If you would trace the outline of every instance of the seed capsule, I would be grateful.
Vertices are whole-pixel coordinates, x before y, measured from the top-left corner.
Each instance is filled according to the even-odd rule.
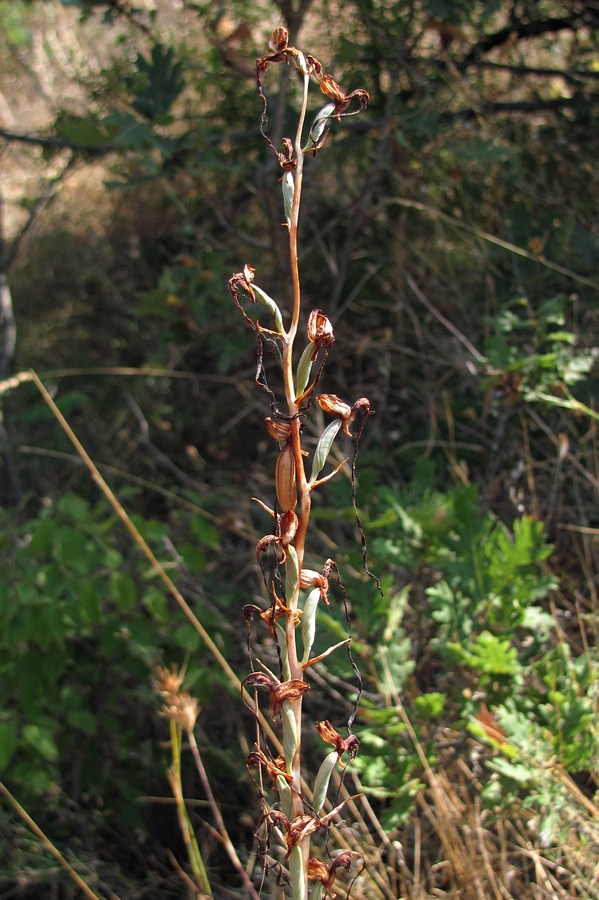
[[[283,513],[295,508],[297,501],[295,460],[292,446],[286,443],[277,458],[275,475],[277,499],[279,506]]]
[[[286,549],[295,537],[299,523],[296,515],[293,510],[289,509],[279,517],[279,528],[280,534],[279,538],[281,546]]]

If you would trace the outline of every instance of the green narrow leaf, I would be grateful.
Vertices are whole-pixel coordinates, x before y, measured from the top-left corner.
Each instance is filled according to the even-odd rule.
[[[293,900],[305,900],[306,896],[306,877],[301,847],[297,844],[293,849],[289,857],[289,866],[292,895]]]
[[[279,307],[272,298],[256,285],[252,283],[252,288],[257,297],[259,298],[274,316],[277,331],[282,335],[284,331],[282,316]]]
[[[316,481],[325,464],[333,442],[342,424],[341,419],[337,419],[329,424],[323,433],[320,438],[314,454],[312,470],[310,481],[312,484]]]
[[[328,128],[330,122],[335,110],[335,103],[329,103],[319,110],[314,120],[310,129],[308,141],[303,149],[304,153],[318,150],[324,142]]]
[[[281,811],[290,821],[293,817],[293,804],[292,799],[293,797],[291,788],[286,779],[281,776],[277,776],[277,782],[279,793],[281,807]]]
[[[306,663],[308,659],[314,642],[316,625],[316,613],[320,597],[320,590],[317,588],[311,591],[306,600],[303,611],[301,629],[304,651],[303,653],[302,664]]]
[[[286,639],[285,629],[275,622],[275,627],[278,633],[278,640],[281,653],[282,663],[282,680],[285,681],[291,680],[291,674],[288,657]]]
[[[296,374],[296,398],[300,397],[306,389],[309,379],[313,361],[312,359],[315,349],[314,343],[309,342],[303,352],[299,362]]]
[[[338,756],[337,752],[333,750],[326,756],[321,765],[315,779],[313,793],[313,804],[315,812],[318,814],[323,807],[325,802],[331,776],[337,762]]]
[[[286,569],[286,582],[285,587],[287,597],[292,597],[295,592],[299,578],[299,574],[297,554],[294,547],[291,544],[287,549],[287,556],[285,565]]]
[[[281,181],[283,198],[284,210],[287,225],[290,226],[295,189],[295,184],[293,174],[291,171],[286,171]]]
[[[297,734],[294,714],[288,701],[283,701],[281,710],[281,714],[283,729],[283,754],[285,759],[287,770],[291,773],[297,742]]]

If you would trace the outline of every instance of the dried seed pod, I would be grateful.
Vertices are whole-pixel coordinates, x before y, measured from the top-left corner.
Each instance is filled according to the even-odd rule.
[[[294,453],[291,445],[287,443],[280,452],[277,459],[275,475],[277,499],[279,504],[280,509],[284,512],[295,509],[297,501],[296,478],[296,471]]]
[[[294,538],[298,527],[298,517],[290,508],[280,516],[278,521],[280,534],[279,536],[281,547],[287,548]]]

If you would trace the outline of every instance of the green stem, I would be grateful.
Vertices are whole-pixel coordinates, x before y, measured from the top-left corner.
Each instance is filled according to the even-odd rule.
[[[201,853],[184,801],[181,778],[181,742],[182,732],[173,719],[169,720],[170,728],[172,763],[168,773],[169,782],[175,799],[180,828],[187,851],[188,857],[196,882],[204,894],[209,897],[213,896],[210,884]]]

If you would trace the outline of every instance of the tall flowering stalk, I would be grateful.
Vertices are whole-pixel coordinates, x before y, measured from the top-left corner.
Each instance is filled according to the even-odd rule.
[[[310,689],[309,668],[337,649],[349,645],[350,638],[313,657],[318,603],[328,603],[329,575],[336,565],[328,559],[320,572],[304,568],[304,557],[310,517],[312,492],[336,474],[340,467],[322,476],[331,447],[339,431],[351,437],[351,426],[359,415],[362,425],[371,410],[368,399],[361,398],[351,405],[332,394],[315,394],[323,368],[335,340],[331,322],[319,308],[310,310],[306,324],[307,341],[300,355],[295,353],[303,315],[298,260],[298,228],[305,157],[321,149],[331,122],[364,110],[370,101],[366,90],[358,89],[346,95],[316,59],[289,45],[287,30],[277,28],[268,43],[269,54],[256,61],[257,83],[263,106],[261,132],[280,163],[283,210],[289,237],[289,257],[294,303],[287,324],[276,302],[254,282],[255,269],[248,264],[229,280],[229,292],[249,326],[257,333],[259,358],[256,381],[269,395],[271,410],[265,427],[278,446],[272,507],[260,503],[273,520],[272,532],[259,541],[256,549],[269,599],[266,609],[252,603],[243,608],[249,632],[248,644],[251,670],[243,685],[268,694],[270,715],[281,723],[283,756],[275,757],[261,736],[247,762],[258,774],[262,803],[262,817],[258,831],[265,857],[273,834],[279,834],[285,847],[285,865],[276,863],[278,882],[289,884],[292,900],[316,899],[334,896],[333,885],[340,868],[356,873],[365,865],[359,854],[346,850],[324,860],[311,857],[311,836],[326,829],[343,806],[343,802],[324,812],[330,779],[337,764],[343,769],[357,754],[359,740],[351,733],[352,714],[345,739],[326,721],[316,723],[320,737],[333,748],[325,758],[308,793],[303,786],[301,766],[303,698]],[[272,64],[291,65],[299,74],[302,92],[295,138],[283,138],[280,150],[275,147],[265,131],[267,99],[261,80]],[[319,438],[310,463],[302,446],[302,425],[315,398],[323,412],[334,417]],[[276,673],[254,658],[251,648],[251,630],[254,620],[267,629],[276,646],[279,668]],[[283,398],[278,398],[267,382],[262,364],[263,340],[279,344]],[[309,88],[314,81],[329,101],[317,113],[308,129],[306,122]],[[270,318],[267,327],[247,311],[257,302],[265,307]],[[268,802],[263,780],[272,781],[274,802]]]

